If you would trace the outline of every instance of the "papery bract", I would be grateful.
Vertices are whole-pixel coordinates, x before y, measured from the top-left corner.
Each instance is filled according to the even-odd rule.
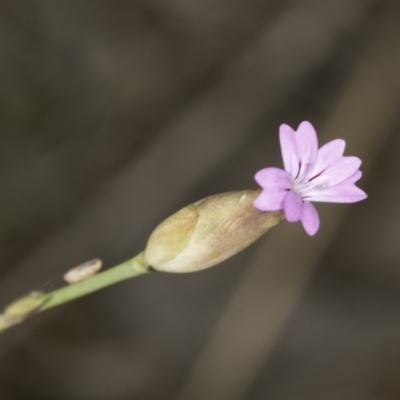
[[[283,211],[261,212],[252,206],[261,189],[250,189],[241,191],[222,193],[203,199],[185,207],[169,217],[156,227],[149,239],[144,254],[144,262],[159,272],[184,273],[197,271],[211,267],[238,253],[255,241],[270,229],[284,219]]]
[[[307,233],[312,236],[318,231],[320,223],[318,214],[311,201],[324,202],[349,203],[361,201],[368,196],[354,184],[363,175],[359,169],[361,162],[360,158],[343,156],[345,141],[341,139],[334,140],[324,145],[318,151],[318,142],[315,130],[311,123],[304,121],[299,126],[296,132],[286,124],[280,126],[279,137],[284,166],[284,170],[274,167],[262,169],[256,173],[255,179],[263,190],[254,202],[254,206],[261,211],[274,211],[283,209],[287,220],[291,222],[301,221]]]

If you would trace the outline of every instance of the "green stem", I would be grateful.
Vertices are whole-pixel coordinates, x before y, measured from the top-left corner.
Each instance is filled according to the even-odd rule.
[[[58,306],[106,287],[127,279],[139,276],[144,274],[150,272],[149,266],[146,265],[143,259],[142,252],[135,257],[123,263],[98,274],[91,277],[84,281],[64,287],[49,293],[44,296],[42,304],[38,309],[21,316],[21,320],[17,322],[8,321],[4,313],[0,315],[0,332],[7,330],[10,327],[44,311]]]

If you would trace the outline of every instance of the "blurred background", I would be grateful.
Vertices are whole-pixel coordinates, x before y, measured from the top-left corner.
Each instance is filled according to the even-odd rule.
[[[301,121],[310,120],[318,130],[320,144],[339,136],[347,141],[346,154],[362,157],[364,177],[358,184],[369,194],[368,200],[355,205],[317,204],[322,224],[317,237],[309,238],[298,224],[282,223],[250,248],[213,269],[186,275],[152,274],[117,285],[49,312],[0,336],[0,400],[368,400],[400,400],[400,3],[395,0],[56,0],[0,0],[0,304],[5,305],[20,295],[50,282],[52,289],[62,285],[62,275],[69,268],[98,256],[108,268],[133,256],[144,248],[148,235],[161,220],[187,204],[215,193],[254,187],[253,174],[264,166],[282,166],[277,129],[282,122],[296,128]]]

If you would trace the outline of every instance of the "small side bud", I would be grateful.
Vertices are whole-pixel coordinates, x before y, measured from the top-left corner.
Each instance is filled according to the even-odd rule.
[[[32,291],[26,295],[16,300],[6,307],[3,312],[2,317],[5,323],[10,326],[18,324],[35,315],[41,308],[45,304],[48,299],[48,295],[46,293],[38,291]]]
[[[253,207],[253,202],[260,192],[260,189],[218,194],[201,200],[182,209],[165,220],[156,228],[149,238],[144,255],[145,262],[156,270],[161,271],[179,273],[192,272],[208,268],[221,262],[244,249],[285,218],[282,211],[262,212]]]
[[[70,284],[78,283],[87,279],[97,273],[101,269],[102,265],[102,261],[99,259],[93,259],[93,260],[86,262],[75,267],[69,270],[63,277],[66,282]]]

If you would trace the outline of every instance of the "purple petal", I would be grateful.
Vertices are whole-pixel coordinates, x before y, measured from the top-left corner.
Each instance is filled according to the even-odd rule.
[[[344,181],[340,183],[340,185],[347,184],[351,184],[357,182],[362,176],[362,172],[359,170],[356,171],[356,172]]]
[[[301,221],[303,226],[305,230],[310,236],[314,236],[319,229],[320,223],[319,216],[317,211],[313,205],[309,202],[304,202],[303,211],[301,218]]]
[[[313,169],[317,159],[318,149],[318,144],[317,135],[313,126],[309,122],[305,121],[299,125],[298,129],[294,135],[296,142],[297,155],[301,165],[299,175],[300,178],[308,172]]]
[[[339,184],[333,187],[327,188],[323,190],[307,193],[307,200],[321,202],[346,203],[350,203],[357,202],[363,200],[367,197],[366,193],[352,183],[348,183],[344,184]]]
[[[337,162],[343,155],[345,147],[345,141],[341,139],[337,139],[323,145],[318,151],[317,160],[312,172],[310,174],[310,178],[319,174]]]
[[[286,196],[288,192],[286,190],[278,189],[264,189],[260,194],[255,200],[253,204],[255,208],[261,211],[275,211],[283,209],[283,203]]]
[[[290,186],[290,177],[289,173],[281,169],[272,167],[270,168],[266,168],[259,171],[255,174],[255,180],[262,188],[269,189],[279,188],[280,189],[288,189]]]
[[[289,126],[285,124],[282,124],[279,129],[279,134],[281,151],[285,170],[294,178],[297,176],[299,168],[299,160],[297,154],[296,146],[295,133],[293,129]]]
[[[353,175],[359,168],[361,164],[361,160],[356,157],[342,157],[335,163],[329,167],[313,180],[313,183],[317,186],[322,186],[332,187],[345,181]]]
[[[283,206],[286,218],[288,222],[296,222],[300,220],[302,215],[303,207],[303,203],[299,195],[293,191],[288,191],[283,203]]]

